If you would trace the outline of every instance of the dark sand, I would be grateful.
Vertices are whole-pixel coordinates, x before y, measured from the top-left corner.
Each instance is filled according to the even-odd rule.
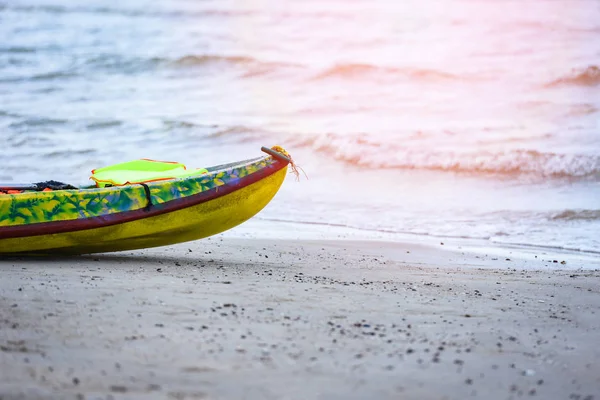
[[[176,246],[135,252],[66,258],[0,259],[0,399],[418,399],[514,399],[518,398],[600,400],[600,271],[598,263],[560,264],[547,255],[520,259],[511,254],[489,255],[451,250],[443,246],[375,242],[335,241],[248,240],[221,237]]]

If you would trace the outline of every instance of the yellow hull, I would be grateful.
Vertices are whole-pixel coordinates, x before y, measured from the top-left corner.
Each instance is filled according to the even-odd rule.
[[[267,205],[277,192],[285,178],[287,167],[282,169],[256,182],[225,195],[196,205],[162,214],[109,226],[69,232],[3,239],[0,253],[32,253],[43,254],[47,253],[80,254],[121,251],[161,246],[200,239],[223,232],[242,223],[255,215]]]

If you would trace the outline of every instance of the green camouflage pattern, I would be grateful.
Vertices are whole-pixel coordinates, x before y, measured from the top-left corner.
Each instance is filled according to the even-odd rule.
[[[37,192],[33,191],[14,194],[0,194],[0,226],[15,226],[47,222],[66,221],[104,216],[134,210],[143,209],[148,203],[144,187],[140,183],[126,186],[115,187]],[[190,196],[229,184],[234,184],[239,179],[270,166],[274,161],[272,157],[265,157],[255,161],[239,164],[223,170],[219,170],[197,177],[151,182],[147,183],[153,204],[160,204]]]

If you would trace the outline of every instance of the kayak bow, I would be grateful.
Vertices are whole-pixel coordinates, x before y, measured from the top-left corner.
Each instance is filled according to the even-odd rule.
[[[207,168],[207,173],[195,176],[112,187],[47,191],[25,191],[21,193],[0,195],[0,254],[30,253],[35,254],[81,254],[119,251],[162,246],[204,238],[231,229],[255,215],[267,205],[277,192],[285,178],[287,167],[291,160],[288,153],[278,145],[270,149],[262,148],[269,155],[249,160]]]

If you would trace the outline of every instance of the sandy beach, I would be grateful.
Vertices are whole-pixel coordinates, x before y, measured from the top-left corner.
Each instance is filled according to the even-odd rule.
[[[0,0],[0,254],[64,249],[75,252],[133,249],[143,250],[66,257],[0,257],[0,400],[145,400],[149,399],[262,400],[450,400],[481,399],[600,400],[600,0],[293,1]]]
[[[600,267],[597,260],[560,259],[532,250],[524,256],[503,248],[490,255],[445,244],[391,243],[381,241],[246,239],[218,236],[211,239],[163,248],[132,252],[64,258],[7,258],[0,260],[0,399],[462,399],[466,398],[505,399],[526,398],[596,400],[600,398]]]

